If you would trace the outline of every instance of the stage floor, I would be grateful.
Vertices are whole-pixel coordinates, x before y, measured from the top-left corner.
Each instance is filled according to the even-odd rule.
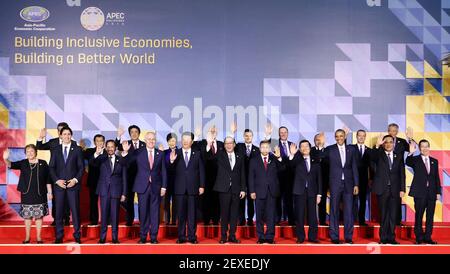
[[[65,227],[65,240],[63,244],[53,244],[54,236],[54,226],[44,225],[42,233],[44,244],[35,244],[35,230],[33,226],[31,238],[32,243],[25,245],[21,243],[25,235],[23,225],[19,223],[0,223],[0,254],[450,254],[450,223],[436,223],[434,228],[433,239],[438,241],[439,245],[414,245],[413,224],[406,224],[397,228],[397,240],[401,245],[378,245],[378,234],[379,226],[375,224],[370,224],[366,227],[355,226],[354,235],[354,244],[342,244],[338,245],[332,244],[328,238],[328,226],[319,226],[319,244],[313,244],[306,242],[302,244],[296,244],[295,231],[295,226],[276,226],[275,244],[256,244],[255,228],[247,226],[238,226],[237,237],[241,240],[241,244],[219,244],[220,227],[216,226],[210,226],[198,225],[197,233],[199,244],[176,244],[176,226],[161,225],[159,233],[159,244],[137,244],[139,227],[136,223],[133,227],[119,226],[119,236],[120,244],[97,244],[99,231],[99,226],[82,225],[82,245],[75,244],[71,235],[72,227]],[[112,240],[109,228],[107,241]],[[341,238],[343,234],[343,227],[341,226]]]

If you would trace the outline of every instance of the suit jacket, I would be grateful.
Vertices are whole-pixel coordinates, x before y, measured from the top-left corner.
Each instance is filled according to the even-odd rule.
[[[87,149],[83,151],[83,155],[84,159],[89,161],[88,164],[87,186],[92,187],[96,190],[98,179],[99,181],[100,170],[100,166],[96,165],[93,164],[90,160],[93,158],[96,151],[96,148],[87,148]],[[103,153],[103,154],[107,155],[107,153],[105,149]]]
[[[93,166],[98,169],[99,175],[96,190],[96,194],[103,197],[110,195],[111,198],[119,198],[127,193],[127,168],[126,163],[124,159],[117,155],[115,156],[115,160],[113,170],[111,170],[111,166],[109,156],[106,154],[101,154],[96,159],[93,155],[89,162],[89,166]]]
[[[53,150],[62,144],[60,144],[60,140],[57,136],[57,138],[53,138],[48,141],[49,142],[43,143],[43,141],[36,141],[36,146],[38,150]],[[71,146],[75,146],[77,145],[76,141],[72,140],[71,141]]]
[[[20,174],[18,183],[17,188],[18,191],[23,193],[28,191],[29,186],[30,182],[31,171],[30,166],[28,159],[25,159],[20,161],[11,162],[11,169],[20,170]],[[42,196],[47,193],[47,184],[50,184],[49,177],[49,168],[47,162],[44,160],[38,159],[39,170],[38,177],[39,175],[38,182],[38,195]]]
[[[177,157],[173,163],[171,163],[175,171],[174,195],[182,195],[186,194],[191,195],[199,195],[199,188],[205,188],[205,168],[199,151],[191,150],[189,161],[188,165],[186,166],[183,153],[181,148],[176,150]]]
[[[212,189],[216,179],[217,175],[217,163],[214,159],[210,159],[207,155],[206,146],[207,148],[207,142],[204,138],[203,140],[195,142],[192,147],[196,149],[192,149],[194,150],[198,150],[201,154],[202,160],[204,161],[205,173],[205,182],[206,186],[208,189]],[[216,140],[217,147],[215,148],[216,152],[217,153],[218,153],[223,150],[224,150],[223,143],[223,142]]]
[[[403,157],[405,151],[408,152],[409,152],[409,144],[405,139],[398,137],[395,138],[395,143],[394,152]]]
[[[49,166],[50,170],[50,178],[53,184],[58,180],[69,180],[75,178],[78,180],[78,183],[73,187],[67,190],[73,189],[75,190],[80,188],[79,186],[81,183],[84,170],[84,161],[81,147],[71,144],[66,164],[64,161],[63,150],[62,145],[57,146],[52,151]]]
[[[369,169],[371,165],[371,161],[370,157],[371,153],[371,149],[368,147],[364,145],[364,152],[362,156],[361,155],[359,151],[359,145],[357,144],[353,144],[349,146],[353,146],[357,154],[357,162],[359,177],[359,184],[360,186],[365,185],[365,187],[368,183],[369,179]]]
[[[353,192],[354,186],[359,186],[359,178],[357,162],[357,153],[353,147],[345,144],[346,154],[346,160],[343,168],[342,166],[341,159],[339,149],[337,143],[326,148],[324,152],[325,156],[324,160],[326,161],[329,166],[329,174],[330,190],[335,192],[341,183],[342,179],[342,173],[344,173],[344,185],[346,193]]]
[[[249,156],[247,156],[246,151],[246,144],[244,143],[238,143],[235,148],[235,152],[239,154],[240,156],[244,158],[245,178],[246,178],[247,192],[248,190],[248,180],[249,168],[249,164],[251,159],[257,156],[260,156],[260,152],[259,147],[256,146],[252,144],[251,151]]]
[[[216,179],[213,190],[217,192],[227,193],[231,189],[232,194],[238,194],[242,191],[246,192],[246,176],[244,162],[244,157],[235,152],[235,164],[232,170],[228,157],[228,153],[224,150],[223,150],[213,155],[210,150],[208,154],[209,159],[214,159],[217,163],[218,170]]]
[[[263,160],[260,153],[260,155],[255,157],[250,160],[249,169],[249,175],[248,179],[249,189],[249,193],[256,193],[256,199],[265,199],[269,193],[274,197],[280,197],[280,184],[278,176],[278,173],[284,170],[284,164],[277,159],[271,154],[269,154],[268,159],[267,172],[265,169]]]
[[[393,193],[398,193],[401,191],[405,192],[405,167],[403,157],[394,152],[393,152],[393,158],[392,169],[389,169],[389,160],[384,149],[382,148],[372,150],[370,156],[371,160],[374,164],[374,176],[372,189],[375,194],[379,195],[383,194],[388,187],[389,182]]]
[[[327,196],[329,181],[329,167],[327,161],[323,160],[325,159],[325,148],[319,149],[315,146],[311,148],[311,150],[310,154],[313,159],[320,162],[322,179],[322,196],[325,197]]]
[[[432,157],[429,157],[430,165],[430,174],[427,173],[426,167],[421,155],[413,156],[411,155],[406,158],[406,165],[410,166],[414,170],[414,175],[410,189],[409,196],[417,198],[426,198],[428,193],[427,188],[427,181],[429,186],[430,195],[435,196],[433,195],[441,194],[441,186],[438,167],[439,165],[438,160]]]
[[[308,183],[308,197],[314,197],[319,194],[322,194],[322,175],[321,171],[320,162],[310,156],[310,170],[308,173],[306,163],[303,157],[300,152],[297,152],[292,160],[289,161],[289,165],[294,169],[294,174],[293,189],[292,193],[296,195],[302,195],[305,193],[306,183]]]
[[[174,186],[175,180],[175,168],[174,166],[170,164],[170,157],[171,149],[165,149],[164,152],[165,164],[167,176],[167,192],[169,193],[173,193]]]
[[[149,159],[148,154],[147,148],[145,147],[128,153],[127,157],[124,157],[127,162],[128,166],[132,165],[136,165],[137,168],[132,191],[142,194],[146,191],[150,184],[153,193],[159,193],[161,188],[167,188],[167,175],[165,165],[165,161],[164,152],[154,148],[153,163],[152,169],[150,169]],[[149,178],[152,178],[150,183]]]
[[[129,185],[128,191],[132,191],[132,186],[135,180],[136,175],[137,171],[137,166],[136,162],[135,162],[128,164],[127,177],[128,175],[127,182]],[[123,151],[123,149],[122,145],[118,139],[116,137],[115,142],[117,147],[119,151]],[[133,144],[131,140],[127,140],[128,144],[130,144],[130,148],[128,153],[132,153],[135,149]],[[145,142],[139,140],[139,149],[145,148],[146,146]]]

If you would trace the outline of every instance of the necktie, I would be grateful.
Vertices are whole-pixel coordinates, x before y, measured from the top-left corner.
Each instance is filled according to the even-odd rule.
[[[391,171],[392,167],[392,160],[390,156],[390,153],[388,153],[387,156],[388,156],[389,164],[389,168]]]
[[[153,153],[151,149],[149,152],[149,164],[151,170],[153,167]]]
[[[214,142],[212,142],[211,147],[212,153],[215,154],[216,153],[215,149]]]
[[[110,161],[111,175],[113,173],[114,165],[113,157],[111,156],[109,156],[109,161],[110,159],[109,163]]]
[[[359,148],[361,148],[359,150],[361,158],[363,155],[363,147],[361,144]]]
[[[282,142],[283,149],[284,155],[284,156],[288,156],[288,152],[286,142]]]
[[[430,167],[428,159],[428,157],[425,157],[425,164],[427,172],[428,175],[430,172]],[[427,179],[427,187],[429,187],[429,183]]]
[[[308,158],[305,158],[305,162],[308,174],[310,171],[310,167],[309,163]],[[308,181],[306,181],[305,187],[308,187]]]
[[[247,145],[246,153],[247,157],[249,157],[251,152],[250,146],[251,147],[250,145]]]
[[[231,169],[233,169],[233,161],[232,154],[229,154],[229,160]]]
[[[134,148],[137,149],[138,149],[138,142],[134,142]]]
[[[345,157],[344,146],[340,146],[340,154],[342,167],[346,166],[345,165]]]
[[[64,162],[66,163],[68,156],[67,145],[66,147],[65,145],[63,154],[64,158]]]
[[[267,162],[267,157],[264,157],[264,167],[267,172],[268,163]]]
[[[188,151],[185,151],[185,158],[184,159],[186,167],[188,166],[189,159],[188,156]]]

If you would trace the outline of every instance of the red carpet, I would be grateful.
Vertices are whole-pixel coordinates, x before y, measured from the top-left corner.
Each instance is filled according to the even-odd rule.
[[[267,244],[259,245],[255,243],[255,228],[246,226],[238,227],[237,237],[243,241],[239,244],[218,244],[220,228],[216,226],[207,226],[199,225],[197,235],[200,243],[196,245],[188,244],[176,245],[176,226],[161,226],[159,234],[160,243],[156,245],[148,244],[143,245],[137,244],[139,228],[137,224],[132,227],[120,226],[119,235],[120,245],[107,244],[103,245],[97,244],[100,227],[83,225],[82,230],[82,245],[75,245],[71,234],[72,227],[66,227],[66,236],[65,243],[61,245],[53,245],[54,235],[54,228],[48,225],[44,226],[42,235],[45,245],[32,244],[28,245],[21,244],[25,233],[22,223],[1,223],[0,228],[0,254],[52,253],[66,253],[89,254],[95,253],[134,254],[249,254],[328,254],[332,253],[353,254],[450,254],[450,223],[436,223],[433,234],[434,240],[438,241],[440,245],[414,245],[414,236],[412,224],[408,224],[397,228],[397,239],[402,245],[378,245],[378,225],[372,224],[367,227],[355,226],[354,241],[353,245],[344,244],[340,245],[332,245],[328,238],[328,227],[322,226],[319,229],[320,244],[311,244],[306,242],[299,245],[295,243],[295,227],[287,226],[276,226],[276,244],[272,245]],[[35,231],[33,227],[32,232],[32,242],[35,242]],[[112,238],[109,229],[108,241]],[[341,226],[341,238],[344,232]]]

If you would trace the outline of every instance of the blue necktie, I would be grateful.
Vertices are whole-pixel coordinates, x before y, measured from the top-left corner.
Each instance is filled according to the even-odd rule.
[[[189,159],[188,158],[188,151],[185,151],[185,160],[184,158],[186,167],[188,166]]]
[[[65,164],[66,162],[68,157],[67,146],[65,146],[64,149],[64,154],[63,152],[64,159]]]
[[[307,170],[308,174],[310,170],[310,168],[308,158],[305,158],[305,162]],[[306,181],[305,187],[308,187],[308,181]]]

